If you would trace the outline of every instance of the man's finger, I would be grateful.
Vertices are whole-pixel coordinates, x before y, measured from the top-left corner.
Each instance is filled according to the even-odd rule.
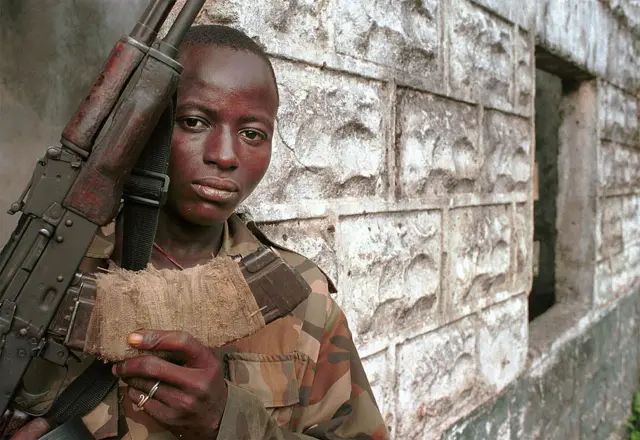
[[[179,358],[190,366],[198,368],[203,368],[209,365],[210,361],[213,356],[210,349],[202,344],[188,333],[181,331],[140,330],[129,335],[128,342],[131,346],[141,350],[164,351],[172,352],[178,355]]]
[[[186,367],[176,365],[152,355],[146,355],[133,358],[117,364],[114,367],[114,374],[124,380],[137,377],[149,379],[155,382],[159,380],[181,390],[191,393],[197,394],[202,393],[205,386],[200,379],[201,375]]]
[[[152,399],[160,401],[168,406],[178,410],[187,408],[196,399],[191,395],[186,393],[174,387],[167,383],[162,382],[161,381],[152,397]],[[129,387],[140,391],[147,395],[156,384],[159,381],[140,378],[128,378],[123,380]]]
[[[150,415],[158,421],[166,425],[172,426],[179,422],[178,413],[173,409],[163,403],[158,401],[154,399],[149,399],[143,406],[142,410]],[[127,397],[137,406],[141,399],[145,394],[141,391],[131,387],[128,387],[127,393]]]

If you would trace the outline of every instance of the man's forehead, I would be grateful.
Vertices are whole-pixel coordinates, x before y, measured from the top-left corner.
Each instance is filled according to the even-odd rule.
[[[266,75],[269,73],[269,68],[264,60],[258,55],[248,51],[218,46],[214,46],[198,44],[186,48],[186,50],[182,50],[179,59],[185,70],[192,73],[197,72],[236,70],[242,70],[249,65],[254,68],[251,70],[258,70]]]
[[[198,45],[187,48],[180,56],[180,61],[184,68],[182,75],[182,86],[193,87],[226,87],[230,86],[234,88],[245,86],[253,88],[261,86],[270,86],[273,80],[269,67],[261,57],[248,51],[237,50],[224,47]]]

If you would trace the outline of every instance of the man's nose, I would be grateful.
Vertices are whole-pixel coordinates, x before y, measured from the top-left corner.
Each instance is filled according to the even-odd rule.
[[[203,159],[206,164],[214,164],[222,169],[236,169],[238,166],[238,160],[235,151],[235,138],[231,129],[227,127],[220,126],[216,129],[211,131],[207,139],[205,147]]]

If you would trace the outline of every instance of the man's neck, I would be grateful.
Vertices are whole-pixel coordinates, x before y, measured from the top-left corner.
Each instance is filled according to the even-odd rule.
[[[224,227],[223,223],[210,226],[200,226],[189,223],[164,208],[160,213],[155,243],[184,267],[191,267],[209,260],[219,252],[222,244]],[[155,250],[151,257],[155,267],[168,267],[166,258]]]

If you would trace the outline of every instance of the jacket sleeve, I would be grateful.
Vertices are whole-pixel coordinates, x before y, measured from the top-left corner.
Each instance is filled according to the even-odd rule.
[[[314,439],[336,440],[340,439],[381,440],[390,438],[376,403],[363,367],[349,330],[345,315],[333,300],[329,300],[330,308],[325,326],[322,330],[321,344],[313,381],[310,387],[300,389],[300,403],[294,412],[294,424],[298,424],[300,432],[293,432],[280,427],[267,411],[260,400],[251,393],[231,384],[228,385],[228,399],[218,436],[219,440],[239,439],[244,440]]]

